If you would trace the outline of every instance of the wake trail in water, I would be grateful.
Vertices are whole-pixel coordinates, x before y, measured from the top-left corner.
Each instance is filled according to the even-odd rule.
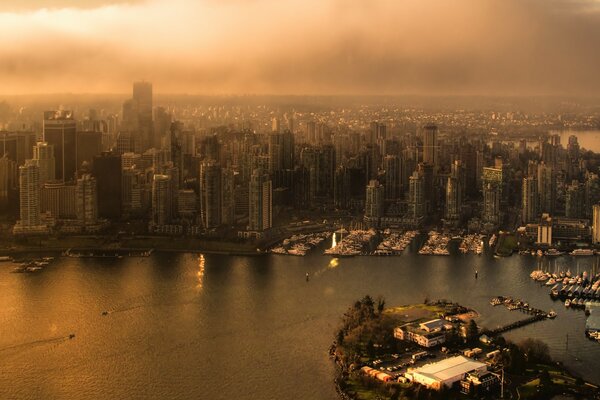
[[[13,350],[22,350],[42,345],[59,344],[63,342],[67,341],[72,337],[68,336],[64,336],[37,340],[13,345],[0,348],[0,353],[3,352]]]

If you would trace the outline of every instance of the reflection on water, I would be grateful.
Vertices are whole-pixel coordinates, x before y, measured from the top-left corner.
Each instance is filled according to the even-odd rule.
[[[505,295],[526,300],[534,307],[559,312],[555,320],[543,321],[506,334],[509,339],[518,340],[528,336],[540,338],[549,344],[553,356],[589,379],[598,379],[597,372],[600,367],[600,346],[584,337],[585,315],[580,311],[566,309],[548,296],[548,289],[528,278],[534,268],[552,272],[569,269],[574,273],[599,273],[598,258],[555,257],[545,258],[516,256],[500,259],[477,256],[425,257],[416,255],[417,246],[413,246],[400,257],[379,257],[330,258],[315,251],[304,257],[279,256],[243,257],[186,254],[166,255],[118,260],[61,259],[39,274],[10,274],[11,265],[0,266],[0,330],[0,398],[38,399],[171,398],[249,399],[278,398],[337,399],[332,383],[333,366],[326,354],[340,317],[349,305],[365,294],[385,297],[388,305],[398,305],[421,301],[426,297],[452,299],[481,312],[480,325],[493,327],[520,319],[522,315],[488,304],[492,296]],[[295,376],[292,385],[281,376]],[[72,340],[66,339],[71,332],[77,335]]]

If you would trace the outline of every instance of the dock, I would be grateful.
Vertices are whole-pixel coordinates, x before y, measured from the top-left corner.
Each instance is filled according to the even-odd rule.
[[[482,332],[489,336],[493,336],[515,329],[534,323],[540,321],[548,319],[545,315],[534,315],[534,316],[521,320],[493,329],[489,330],[484,330],[486,331]]]

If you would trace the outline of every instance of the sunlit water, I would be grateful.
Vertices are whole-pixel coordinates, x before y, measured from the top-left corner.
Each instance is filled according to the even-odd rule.
[[[414,247],[398,257],[362,257],[335,259],[314,252],[305,257],[271,256],[250,258],[187,254],[116,260],[60,259],[45,270],[34,274],[12,274],[10,264],[0,265],[0,399],[265,399],[336,399],[332,378],[334,373],[327,351],[340,317],[347,307],[364,294],[383,295],[389,306],[421,301],[426,297],[452,299],[482,312],[479,324],[490,327],[523,318],[524,314],[489,305],[490,296],[508,295],[525,299],[533,306],[546,310],[555,309],[559,315],[555,320],[541,322],[506,335],[515,341],[527,336],[539,337],[551,346],[552,354],[588,379],[600,381],[600,346],[584,337],[585,316],[582,311],[568,310],[548,297],[548,290],[529,280],[529,272],[539,267],[536,258],[516,256],[500,260],[481,256],[428,257],[416,255]],[[596,258],[562,257],[544,262],[544,269],[570,268],[572,272],[598,269]]]

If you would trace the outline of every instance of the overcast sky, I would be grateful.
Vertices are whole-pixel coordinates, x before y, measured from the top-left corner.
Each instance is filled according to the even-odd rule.
[[[600,2],[593,0],[204,0],[140,0],[136,1],[100,0],[1,0],[0,5],[0,94],[76,92],[129,92],[133,80],[145,79],[154,82],[155,92],[213,94],[454,94],[519,95],[549,94],[600,95]]]

